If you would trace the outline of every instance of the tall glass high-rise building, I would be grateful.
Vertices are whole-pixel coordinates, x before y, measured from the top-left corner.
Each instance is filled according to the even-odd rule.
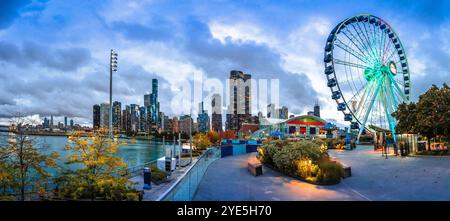
[[[218,132],[222,131],[222,102],[220,94],[214,94],[212,95],[211,104],[211,108],[212,112],[211,119],[211,124],[212,130]]]
[[[100,107],[101,109],[100,105],[96,104],[94,105],[93,106],[93,128],[96,129],[100,128]]]
[[[152,93],[146,96],[144,96],[144,105],[146,105],[148,117],[149,126],[149,130],[154,131],[156,131],[160,125],[159,124],[160,119],[159,118],[159,112],[158,91],[158,80],[156,79],[152,79]]]
[[[112,114],[113,114],[112,118],[113,128],[115,130],[120,130],[121,128],[121,102],[115,101],[113,103],[113,109]]]
[[[199,103],[199,111],[197,119],[198,127],[198,131],[201,132],[208,132],[210,128],[210,124],[209,122],[210,120],[207,112],[204,108],[203,103],[203,101]]]
[[[252,121],[251,112],[251,74],[245,74],[241,71],[234,70],[230,72],[229,83],[229,94],[230,100],[227,112],[226,121],[226,128],[232,130],[236,132],[240,130],[242,123],[250,122]]]
[[[103,128],[108,128],[109,126],[109,112],[110,106],[109,108],[109,103],[102,103],[100,106],[100,127]]]

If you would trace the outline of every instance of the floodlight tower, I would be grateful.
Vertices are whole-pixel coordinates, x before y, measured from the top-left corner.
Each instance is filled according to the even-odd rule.
[[[110,85],[109,104],[109,138],[113,139],[112,120],[112,112],[113,114],[112,107],[112,74],[113,72],[117,72],[117,66],[118,54],[112,49],[111,48],[110,59]]]

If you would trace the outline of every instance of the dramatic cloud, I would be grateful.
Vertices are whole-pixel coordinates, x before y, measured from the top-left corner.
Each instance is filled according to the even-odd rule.
[[[146,0],[76,1],[8,0],[0,2],[0,121],[19,112],[37,119],[50,115],[71,117],[81,124],[91,124],[92,104],[108,102],[109,88],[109,50],[114,47],[119,53],[119,71],[113,75],[114,100],[122,101],[122,106],[132,103],[143,104],[143,95],[151,91],[151,78],[159,78],[161,111],[173,116],[172,99],[182,90],[181,83],[194,81],[194,75],[210,81],[218,80],[224,83],[231,70],[241,70],[251,75],[255,79],[280,79],[280,105],[287,105],[291,113],[302,114],[312,109],[313,104],[317,101],[321,104],[323,117],[343,122],[343,117],[330,97],[323,72],[323,48],[328,34],[334,25],[353,14],[370,13],[383,18],[393,26],[406,49],[411,69],[413,100],[434,84],[449,83],[450,36],[449,1],[401,1],[389,2],[372,0],[349,3],[345,1],[303,1],[299,2],[283,1],[154,1]]]

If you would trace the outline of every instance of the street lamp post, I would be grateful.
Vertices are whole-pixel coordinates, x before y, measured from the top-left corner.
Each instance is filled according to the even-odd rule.
[[[192,120],[193,122],[192,117],[192,106],[190,109],[190,114],[189,118],[190,116],[189,123],[189,127],[190,143],[190,163],[192,163]]]
[[[112,107],[112,73],[117,71],[117,64],[118,54],[112,49],[111,48],[110,61],[110,85],[109,104],[109,138],[113,138],[112,119],[113,116],[111,115],[113,114]]]

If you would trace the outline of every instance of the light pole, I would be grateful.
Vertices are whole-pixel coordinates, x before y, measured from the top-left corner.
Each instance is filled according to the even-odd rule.
[[[189,127],[190,141],[190,163],[192,163],[192,120],[193,122],[192,115],[192,108],[191,106],[190,111]]]
[[[112,120],[112,113],[113,115],[112,106],[112,73],[117,71],[117,64],[118,54],[112,49],[111,48],[110,59],[110,85],[109,104],[109,138],[113,139]]]

